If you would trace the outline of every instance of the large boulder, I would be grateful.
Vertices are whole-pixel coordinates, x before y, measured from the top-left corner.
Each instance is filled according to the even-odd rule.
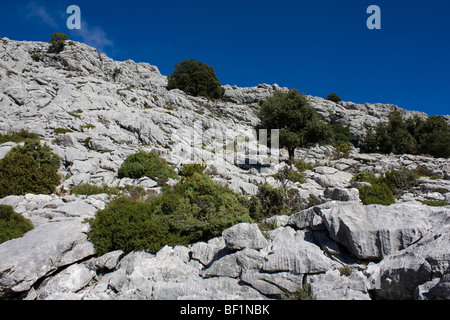
[[[223,235],[227,248],[234,250],[240,250],[245,248],[249,248],[258,250],[263,248],[268,245],[267,241],[264,237],[256,224],[240,223],[224,231]]]
[[[82,218],[77,218],[56,222],[52,222],[40,225],[20,238],[11,240],[0,245],[0,296],[10,292],[19,293],[27,291],[40,279],[63,267],[91,256],[95,254],[94,247],[87,239],[87,233],[89,230],[89,224],[84,223]]]
[[[419,240],[427,234],[432,227],[438,224],[442,215],[447,215],[436,209],[430,208],[418,202],[399,203],[390,206],[374,205],[365,206],[358,202],[330,202],[318,207],[318,212],[331,236],[335,241],[345,246],[358,258],[370,260],[380,260],[387,256],[406,248]]]
[[[371,300],[366,285],[366,277],[361,271],[353,272],[348,276],[341,275],[338,269],[331,270],[323,274],[309,276],[311,296],[314,300]]]
[[[438,226],[427,235],[411,246],[387,257],[377,264],[371,263],[366,271],[369,281],[369,285],[375,297],[379,299],[402,300],[410,300],[416,298],[430,299],[439,298],[450,299],[448,288],[448,272],[450,265],[450,219],[447,212],[447,219],[441,221],[442,226]]]

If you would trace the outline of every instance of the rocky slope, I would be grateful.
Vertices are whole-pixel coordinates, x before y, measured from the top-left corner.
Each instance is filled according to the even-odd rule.
[[[12,196],[0,200],[31,220],[36,228],[23,237],[0,244],[0,296],[31,299],[267,299],[288,297],[309,285],[313,299],[449,299],[450,207],[429,207],[418,201],[427,200],[450,201],[450,180],[422,178],[419,186],[399,199],[396,204],[389,207],[361,205],[357,189],[348,184],[354,175],[363,170],[382,173],[392,169],[428,167],[436,177],[450,171],[450,160],[417,156],[361,154],[354,149],[347,158],[339,158],[334,148],[326,146],[296,151],[296,157],[321,165],[305,172],[306,182],[288,184],[302,202],[303,210],[291,216],[278,216],[269,221],[276,229],[262,232],[257,225],[239,224],[225,231],[221,237],[184,247],[166,247],[155,255],[143,252],[124,253],[119,251],[98,257],[87,237],[89,226],[83,220],[91,218],[108,203],[108,195],[76,196],[63,194]],[[215,180],[245,195],[255,194],[259,183],[281,184],[271,176],[286,164],[282,163],[262,168],[222,160],[235,155],[227,150],[235,140],[242,159],[255,157],[255,150],[245,142],[257,120],[255,113],[259,101],[271,95],[279,86],[263,84],[249,89],[226,85],[224,99],[217,101],[188,96],[180,90],[166,90],[167,79],[152,65],[130,61],[117,62],[81,43],[69,43],[61,54],[47,53],[49,44],[37,42],[19,42],[3,38],[0,42],[0,132],[27,130],[40,134],[62,161],[61,173],[65,191],[81,183],[115,186],[136,185],[158,191],[157,182],[147,178],[137,180],[117,178],[117,170],[128,155],[141,150],[155,150],[175,168],[193,160],[205,161],[208,172]],[[391,109],[398,109],[406,116],[426,114],[407,111],[391,105],[373,104],[336,103],[308,96],[310,103],[327,121],[349,125],[356,144],[365,136],[364,125],[385,121]],[[10,142],[0,145],[0,159],[17,144]]]

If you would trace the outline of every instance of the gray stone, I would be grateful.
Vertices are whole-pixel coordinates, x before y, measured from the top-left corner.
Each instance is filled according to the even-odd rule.
[[[268,244],[267,240],[264,237],[256,224],[240,223],[224,231],[222,235],[225,241],[227,248],[234,250],[240,250],[246,248],[257,249],[255,250],[261,249],[267,246]]]
[[[359,193],[358,189],[354,188],[340,188],[330,187],[332,188],[327,188],[324,192],[324,196],[332,200],[343,201],[359,201]]]
[[[331,237],[337,242],[345,246],[354,254],[359,258],[377,260],[406,248],[410,245],[421,239],[436,222],[432,216],[432,210],[428,207],[416,202],[404,203],[389,206],[373,205],[365,206],[359,203],[353,202],[330,202],[320,206],[320,214]]]
[[[366,277],[360,272],[354,272],[349,276],[341,276],[339,270],[330,270],[324,274],[308,276],[311,295],[314,300],[371,300],[366,287]]]
[[[285,295],[289,292],[293,293],[299,291],[302,287],[303,275],[296,275],[288,272],[270,273],[254,273],[246,272],[241,276],[241,280],[247,283],[253,287],[261,293],[268,296],[279,296],[281,297]]]
[[[220,258],[229,252],[226,246],[225,241],[222,236],[217,238],[210,239],[207,243],[201,242],[196,243],[191,246],[192,258],[202,263],[203,265],[208,266],[212,261]]]
[[[61,294],[74,293],[78,292],[88,284],[92,280],[96,273],[94,271],[90,270],[81,264],[76,264],[69,267],[65,270],[59,273],[54,277],[50,278],[45,284],[41,285],[38,290],[37,299],[40,300],[50,300],[52,299],[61,300],[62,298],[67,299],[67,296],[60,296]],[[55,296],[52,298],[50,297]]]
[[[310,228],[314,230],[321,230],[325,228],[321,217],[318,213],[321,212],[317,208],[313,207],[313,208],[306,209],[292,215],[289,220],[289,225],[294,225],[300,229]]]
[[[288,227],[275,230],[273,237],[272,245],[270,251],[262,268],[263,271],[272,273],[279,272],[290,272],[294,274],[317,273],[326,272],[335,263],[325,255],[317,245],[305,240],[305,233],[302,231],[296,231]]]
[[[443,289],[447,286],[443,284],[447,281],[444,277],[450,265],[450,253],[448,249],[450,246],[450,229],[449,219],[441,221],[442,226],[437,228],[414,244],[405,249],[386,257],[378,264],[370,264],[365,273],[369,280],[369,287],[377,298],[395,300],[410,300],[416,297],[425,296],[421,292],[429,290],[429,286],[428,282],[438,278],[442,278]]]
[[[17,146],[17,144],[12,142],[8,142],[1,145],[0,146],[0,160],[4,158],[8,152],[12,150],[13,148]]]
[[[114,270],[116,269],[121,258],[123,257],[124,253],[122,250],[115,250],[117,251],[110,252],[100,257],[93,258],[85,262],[85,264],[89,269],[97,271]]]
[[[348,186],[349,182],[354,176],[348,172],[340,171],[334,168],[323,166],[319,166],[314,169],[314,175],[313,173],[312,178],[323,187],[340,187],[342,188]]]
[[[87,232],[89,229],[89,224],[85,224],[82,219],[78,219],[66,220],[44,224],[25,234],[23,238],[16,239],[0,244],[0,294],[4,294],[8,290],[15,292],[23,292],[29,290],[34,283],[41,278],[60,268],[78,261],[93,255],[94,251],[93,245],[87,240]]]

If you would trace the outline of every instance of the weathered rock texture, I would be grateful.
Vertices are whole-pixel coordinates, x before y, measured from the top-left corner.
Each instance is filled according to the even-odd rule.
[[[449,299],[449,272],[450,248],[449,207],[433,208],[420,204],[422,200],[450,201],[450,180],[422,178],[418,187],[403,195],[390,207],[361,205],[357,189],[349,185],[354,173],[366,170],[379,174],[392,169],[426,167],[439,177],[450,171],[450,162],[446,159],[433,159],[421,156],[360,154],[355,148],[348,157],[340,159],[332,146],[318,146],[313,148],[296,150],[296,157],[317,165],[304,173],[306,183],[290,183],[285,187],[299,199],[302,210],[291,216],[277,216],[266,221],[277,226],[273,231],[261,231],[257,224],[239,224],[225,231],[221,237],[183,247],[166,247],[156,253],[115,251],[98,258],[88,238],[89,224],[85,222],[108,204],[108,196],[38,195],[10,196],[0,200],[33,222],[35,228],[23,237],[0,244],[0,297],[35,299],[267,299],[292,297],[309,287],[310,297],[318,299]],[[166,90],[167,80],[154,65],[129,61],[117,62],[81,43],[68,44],[61,54],[47,53],[49,44],[38,42],[18,42],[3,38],[0,44],[0,132],[27,130],[40,134],[44,140],[61,158],[62,186],[66,191],[81,183],[115,186],[134,185],[159,192],[158,182],[145,178],[136,180],[117,177],[117,170],[128,155],[141,150],[155,150],[175,168],[196,159],[207,164],[207,172],[217,181],[244,195],[256,194],[259,184],[267,182],[275,186],[282,185],[271,176],[286,164],[264,166],[223,160],[235,155],[231,149],[236,145],[238,158],[253,158],[257,150],[245,143],[258,119],[256,113],[259,101],[284,88],[265,84],[249,88],[225,85],[225,98],[215,101],[190,96],[179,90]],[[387,120],[390,111],[397,108],[406,116],[425,114],[404,110],[392,105],[374,104],[334,103],[320,98],[307,96],[311,104],[328,122],[349,125],[356,146],[365,136],[364,126]],[[8,142],[0,146],[0,158],[4,157],[17,143]],[[66,129],[67,134],[55,134],[55,129]],[[281,159],[287,159],[287,152],[281,151]]]

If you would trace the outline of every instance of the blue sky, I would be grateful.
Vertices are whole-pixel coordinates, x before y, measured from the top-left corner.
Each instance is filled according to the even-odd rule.
[[[0,0],[0,36],[16,40],[48,41],[53,32],[67,33],[71,39],[89,44],[116,60],[132,60],[149,63],[158,67],[162,74],[168,75],[174,70],[174,63],[192,58],[213,66],[222,84],[249,86],[267,83],[293,88],[310,95],[325,97],[331,92],[337,92],[345,101],[395,104],[405,109],[422,111],[430,114],[450,114],[450,18],[450,0],[415,1],[411,0],[216,0],[115,1],[53,0],[44,1]],[[81,8],[82,30],[67,30],[67,7],[74,4]],[[369,16],[366,12],[369,5],[378,5],[381,10],[381,30],[370,30],[365,26]]]

